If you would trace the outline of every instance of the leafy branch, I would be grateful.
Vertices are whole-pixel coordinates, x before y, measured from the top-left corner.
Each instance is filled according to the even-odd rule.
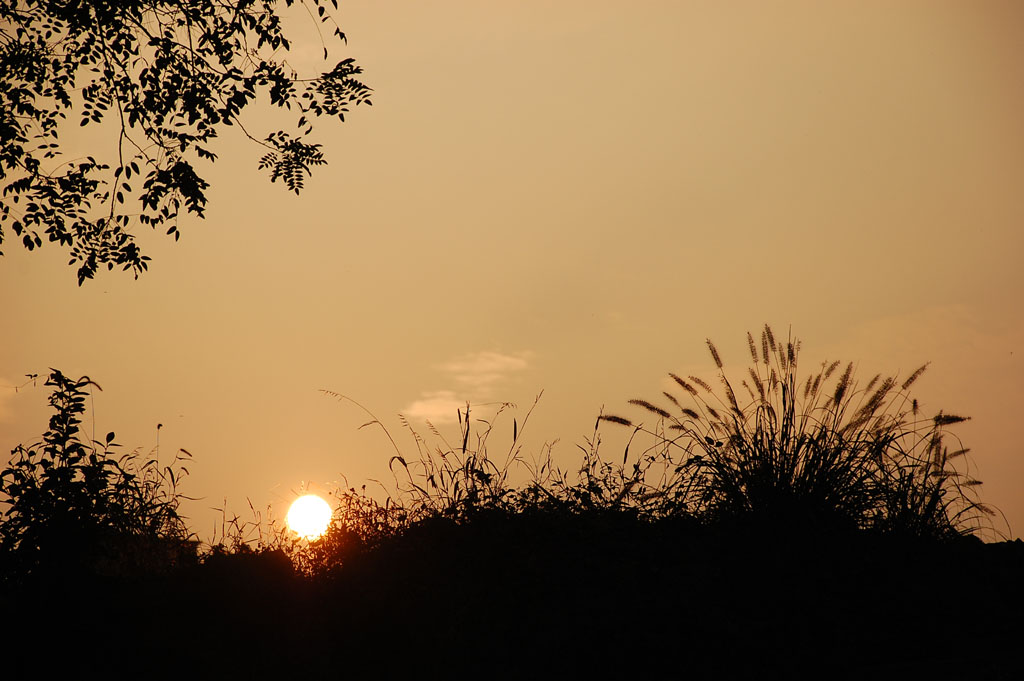
[[[182,212],[203,218],[209,186],[197,170],[198,161],[217,161],[211,144],[225,127],[238,126],[246,136],[268,149],[257,165],[297,194],[313,167],[326,164],[320,145],[307,139],[313,131],[310,119],[325,116],[343,120],[353,106],[370,103],[371,90],[358,79],[363,70],[348,58],[316,78],[301,79],[276,55],[291,48],[276,0],[195,0],[100,3],[59,0],[0,0],[0,191],[0,248],[7,228],[29,251],[54,242],[68,251],[80,285],[103,268],[130,271],[137,277],[150,263],[135,241],[135,223],[161,229],[178,240],[178,218]],[[111,112],[118,128],[116,159],[110,165],[89,157],[44,169],[43,162],[58,159],[62,151],[58,137],[77,107],[79,127],[102,124]],[[297,112],[297,137],[278,130],[260,138],[242,127],[241,112],[264,90],[274,106]],[[322,24],[332,24],[334,39],[346,41],[327,9],[327,3],[337,10],[336,0],[284,0],[285,8],[300,4]]]

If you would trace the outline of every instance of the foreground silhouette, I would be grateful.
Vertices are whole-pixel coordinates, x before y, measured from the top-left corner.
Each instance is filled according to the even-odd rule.
[[[946,428],[965,419],[941,413],[925,419],[906,391],[922,370],[904,380],[876,377],[863,389],[835,362],[800,384],[796,379],[798,342],[778,343],[766,326],[759,351],[751,335],[750,402],[740,404],[714,344],[708,343],[726,393],[718,397],[700,377],[671,377],[695,401],[691,407],[666,391],[672,410],[642,399],[631,403],[659,420],[652,428],[617,415],[600,417],[574,474],[541,459],[523,486],[509,484],[525,422],[512,421],[512,445],[505,457],[490,457],[487,442],[496,418],[474,434],[468,406],[460,416],[459,446],[429,447],[417,436],[418,460],[398,452],[391,460],[397,491],[383,503],[356,489],[335,491],[336,518],[323,537],[309,542],[272,531],[249,543],[241,529],[202,551],[178,514],[180,468],[157,469],[131,455],[113,458],[113,433],[100,442],[84,442],[78,428],[91,381],[51,373],[53,417],[41,443],[19,448],[0,480],[7,505],[0,526],[0,597],[12,650],[3,661],[15,677],[91,669],[114,679],[149,675],[201,677],[308,673],[483,677],[871,678],[1019,679],[1024,671],[1018,644],[1024,637],[1024,542],[983,543],[977,535],[990,511],[973,496],[979,483],[957,472],[967,450],[948,448]],[[603,420],[634,429],[624,454],[610,461],[600,453],[597,429]],[[647,435],[654,444],[641,448],[635,438]]]
[[[2,594],[9,640],[18,640],[18,654],[5,662],[36,674],[72,668],[105,670],[108,675],[127,678],[140,669],[157,669],[169,676],[283,672],[336,673],[369,667],[385,674],[438,672],[455,678],[566,674],[606,676],[614,672],[665,673],[682,678],[992,678],[1015,678],[1021,668],[1024,542],[986,544],[972,538],[941,541],[866,534],[799,536],[752,524],[702,528],[682,522],[647,523],[623,513],[587,516],[483,517],[468,523],[426,522],[368,552],[353,557],[342,569],[313,578],[298,576],[284,552],[219,554],[200,564],[159,575],[116,577],[57,571]]]

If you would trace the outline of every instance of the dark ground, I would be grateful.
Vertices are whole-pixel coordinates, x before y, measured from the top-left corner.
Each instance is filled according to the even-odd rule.
[[[283,553],[227,555],[160,577],[111,578],[55,573],[2,594],[4,678],[53,678],[47,671],[74,672],[73,678],[347,678],[359,677],[530,678],[562,677],[816,679],[1024,679],[1024,541],[987,544],[973,538],[939,542],[867,535],[783,534],[754,527],[704,528],[666,521],[653,526],[625,518],[603,517],[483,519],[463,526],[441,521],[428,523],[376,551],[351,559],[339,573],[310,581],[294,575]]]

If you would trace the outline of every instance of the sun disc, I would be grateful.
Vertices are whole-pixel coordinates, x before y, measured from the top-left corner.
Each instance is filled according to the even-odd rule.
[[[286,521],[289,528],[301,537],[310,540],[315,539],[326,531],[330,523],[332,515],[332,510],[326,501],[317,495],[307,494],[294,501],[290,507],[286,517]]]

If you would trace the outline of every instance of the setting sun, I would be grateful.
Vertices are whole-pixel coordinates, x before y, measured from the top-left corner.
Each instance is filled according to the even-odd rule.
[[[312,494],[308,494],[299,498],[291,505],[286,518],[287,526],[302,538],[309,539],[315,539],[324,533],[329,525],[332,515],[332,510],[326,501],[320,497]]]

